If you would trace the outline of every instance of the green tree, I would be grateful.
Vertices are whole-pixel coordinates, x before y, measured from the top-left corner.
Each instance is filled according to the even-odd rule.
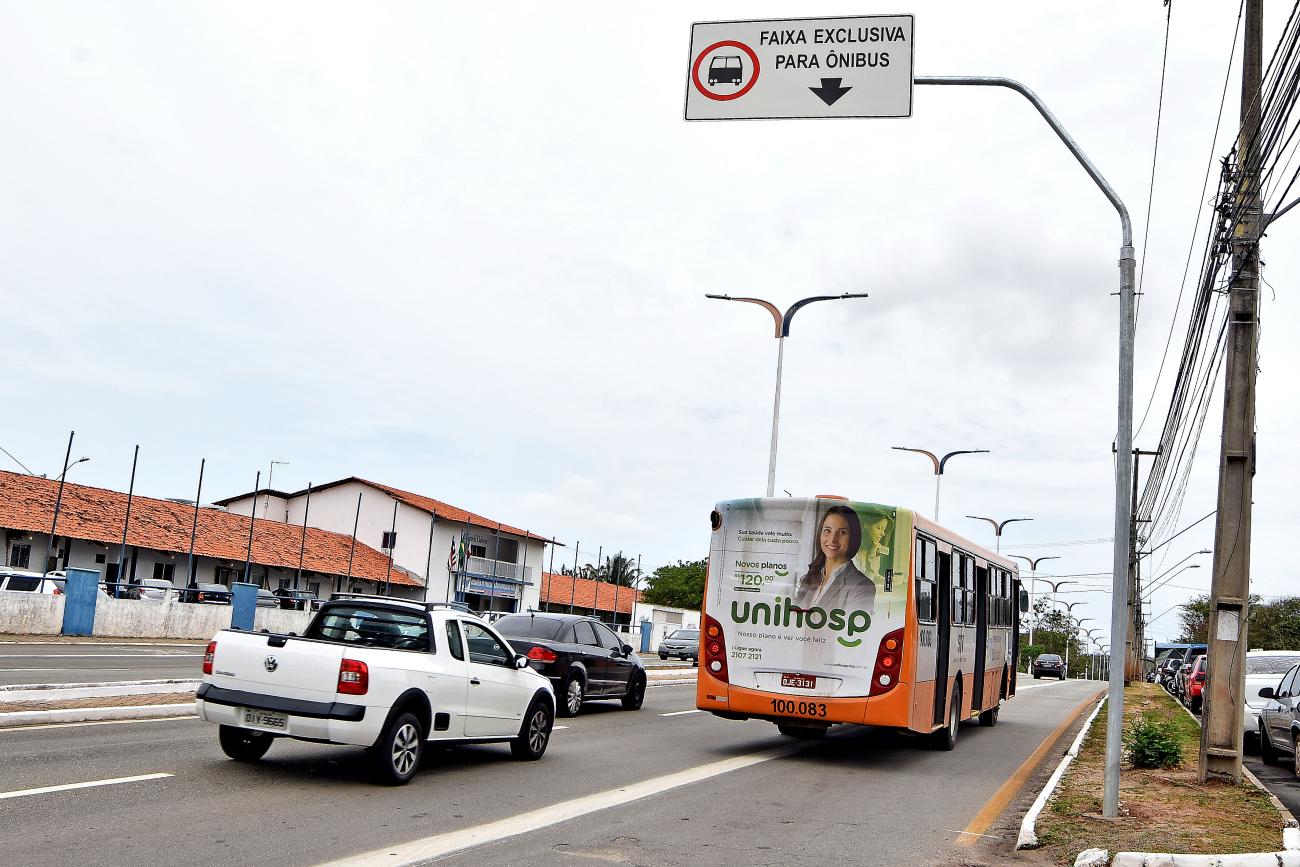
[[[707,566],[707,558],[694,561],[682,561],[657,568],[649,578],[643,597],[644,601],[653,604],[695,610],[699,610],[702,604]]]
[[[1267,650],[1292,649],[1300,645],[1300,597],[1286,597],[1265,603],[1259,595],[1252,595],[1249,600],[1247,639],[1250,648]],[[1210,603],[1208,595],[1196,596],[1180,607],[1179,616],[1183,626],[1178,641],[1186,643],[1207,643]]]
[[[1178,639],[1179,643],[1187,643],[1191,644],[1206,643],[1208,632],[1208,625],[1210,610],[1209,596],[1204,595],[1195,597],[1180,607],[1179,617],[1182,624],[1182,632]]]

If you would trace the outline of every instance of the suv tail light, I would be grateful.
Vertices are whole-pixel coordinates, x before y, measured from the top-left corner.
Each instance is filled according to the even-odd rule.
[[[203,592],[199,592],[197,595],[197,601],[199,602],[203,602],[205,598],[205,596]]]
[[[725,683],[729,683],[727,664],[725,639],[719,622],[705,613],[702,617],[703,623],[702,638],[704,665],[709,674]]]
[[[215,653],[218,643],[214,640],[208,643],[203,657],[202,672],[205,676],[213,674],[213,669]]]
[[[540,646],[534,646],[528,650],[526,657],[530,660],[544,662],[555,662],[558,658],[556,653],[548,648]]]
[[[337,693],[351,695],[365,695],[368,690],[368,665],[362,661],[343,658],[340,664],[337,687]]]
[[[902,663],[904,630],[900,628],[885,635],[881,640],[873,673],[870,692],[871,697],[891,691],[898,682]]]

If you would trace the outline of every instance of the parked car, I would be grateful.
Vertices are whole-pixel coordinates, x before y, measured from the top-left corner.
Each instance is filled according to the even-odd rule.
[[[1243,712],[1243,741],[1248,744],[1256,744],[1259,733],[1259,713],[1269,700],[1261,696],[1261,691],[1266,687],[1276,688],[1287,671],[1300,663],[1300,651],[1284,650],[1270,651],[1252,650],[1247,652],[1244,693],[1245,705]]]
[[[179,601],[186,603],[211,604],[220,604],[229,605],[232,601],[232,593],[230,589],[221,584],[209,583],[201,583],[179,590]]]
[[[483,620],[440,604],[355,595],[326,602],[301,636],[223,630],[207,645],[195,709],[201,719],[218,725],[219,744],[230,758],[244,762],[258,761],[278,737],[366,747],[380,780],[396,786],[408,782],[418,768],[425,744],[508,742],[516,759],[539,760],[547,749],[555,715],[555,698],[550,683]]]
[[[1284,755],[1297,756],[1296,740],[1300,735],[1300,721],[1296,717],[1296,704],[1300,694],[1300,664],[1291,667],[1282,677],[1276,687],[1262,687],[1257,696],[1265,701],[1258,714],[1258,730],[1261,758],[1266,764],[1278,764]],[[1300,778],[1300,758],[1294,758],[1297,775]]]
[[[153,601],[163,601],[176,598],[177,594],[176,589],[172,583],[163,579],[155,579],[147,578],[141,580],[130,588],[130,598]]]
[[[267,589],[259,588],[257,592],[256,608],[270,608],[279,609],[281,605],[280,599]]]
[[[280,599],[280,608],[288,610],[318,610],[321,606],[321,601],[314,593],[304,590],[294,590],[282,588],[272,592]]]
[[[1195,657],[1188,657],[1187,660],[1180,665],[1175,674],[1174,681],[1174,696],[1182,703],[1186,704],[1188,699],[1190,678],[1191,678],[1195,661]]]
[[[37,572],[15,569],[0,570],[0,591],[41,593],[50,594],[61,592],[54,579]]]
[[[700,629],[678,629],[662,640],[658,648],[658,654],[662,661],[674,656],[683,660],[690,659],[694,664],[698,665],[700,638]]]
[[[1174,691],[1174,679],[1178,669],[1182,664],[1182,660],[1181,656],[1169,655],[1162,660],[1157,669],[1158,681],[1171,695]]]
[[[572,717],[579,713],[584,702],[609,699],[620,700],[626,710],[639,710],[643,703],[647,679],[643,664],[630,645],[625,644],[605,625],[590,617],[556,613],[523,613],[504,617],[495,624],[516,651],[526,656],[531,666],[550,680],[559,699],[559,716]]]
[[[1185,695],[1182,702],[1195,714],[1199,714],[1203,705],[1203,693],[1207,675],[1206,670],[1207,656],[1202,654],[1197,656],[1192,663],[1185,682]]]
[[[1045,676],[1064,680],[1066,676],[1065,662],[1059,654],[1039,654],[1032,663],[1032,674],[1035,680]]]

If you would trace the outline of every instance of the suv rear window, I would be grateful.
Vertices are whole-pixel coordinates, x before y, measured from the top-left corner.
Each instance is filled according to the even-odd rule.
[[[1037,661],[1043,663],[1050,663],[1061,662],[1062,658],[1058,655],[1052,654],[1044,654],[1039,656]]]
[[[400,612],[387,609],[347,605],[337,605],[326,609],[312,623],[304,637],[349,644],[394,649],[432,651],[427,619],[423,614]]]

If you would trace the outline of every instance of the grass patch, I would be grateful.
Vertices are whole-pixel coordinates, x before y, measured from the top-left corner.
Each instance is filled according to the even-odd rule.
[[[1248,782],[1238,786],[1216,781],[1198,783],[1196,772],[1201,728],[1156,684],[1136,683],[1125,690],[1125,729],[1141,720],[1166,727],[1182,754],[1179,766],[1165,769],[1134,768],[1126,759],[1121,771],[1120,816],[1113,820],[1102,817],[1107,706],[1101,709],[1077,756],[1037,821],[1041,851],[1055,863],[1071,865],[1077,853],[1092,846],[1111,850],[1201,854],[1227,854],[1273,851],[1281,849],[1282,819],[1265,794]]]

